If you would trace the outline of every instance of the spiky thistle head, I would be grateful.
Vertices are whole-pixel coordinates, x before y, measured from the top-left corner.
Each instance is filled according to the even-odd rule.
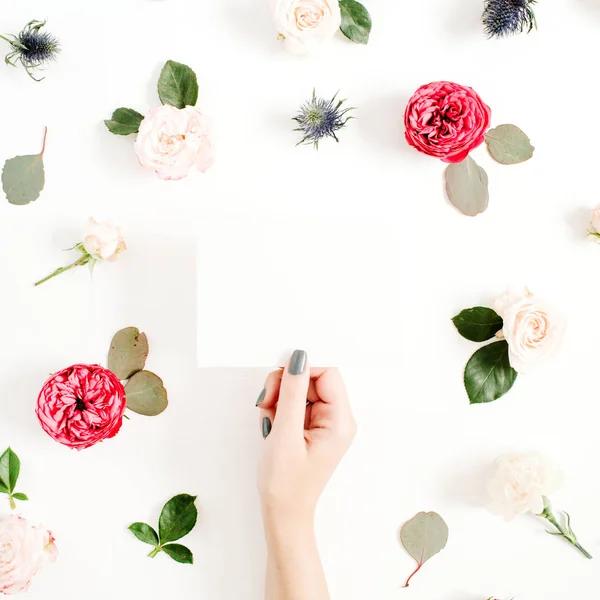
[[[12,49],[5,57],[5,62],[13,66],[19,61],[33,80],[40,81],[32,75],[32,70],[39,69],[48,63],[55,60],[60,50],[60,46],[58,40],[53,35],[46,31],[40,31],[45,26],[46,21],[31,20],[17,36],[11,35],[8,37],[0,36],[10,44]]]
[[[293,118],[300,126],[294,130],[303,132],[303,137],[297,145],[313,143],[316,150],[318,147],[319,141],[325,137],[332,137],[339,142],[336,132],[345,127],[346,123],[354,117],[347,117],[346,114],[355,108],[349,107],[342,110],[341,108],[345,100],[337,100],[337,92],[331,100],[326,100],[323,98],[317,98],[315,90],[313,90],[312,98],[301,106],[299,114]]]
[[[537,25],[533,7],[537,0],[485,0],[484,12],[482,19],[485,28],[485,32],[488,38],[497,37],[502,37],[521,33],[526,30],[529,34]]]

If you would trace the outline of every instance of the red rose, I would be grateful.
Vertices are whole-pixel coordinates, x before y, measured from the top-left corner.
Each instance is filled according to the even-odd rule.
[[[419,151],[447,162],[454,163],[460,162],[466,158],[469,152],[479,146],[483,142],[491,121],[491,110],[472,88],[449,82],[434,82],[419,88],[408,102],[404,117],[406,131],[405,136],[408,143]]]
[[[110,371],[98,365],[74,365],[54,374],[44,385],[38,397],[36,413],[43,429],[55,440],[65,445],[79,450],[90,447],[105,439],[114,437],[120,430],[126,405],[125,390],[118,378]]]

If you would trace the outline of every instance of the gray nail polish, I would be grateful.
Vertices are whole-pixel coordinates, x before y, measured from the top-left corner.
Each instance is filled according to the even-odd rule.
[[[260,405],[264,400],[266,395],[266,390],[264,387],[263,389],[259,395],[259,396],[256,402],[256,406]]]
[[[268,417],[264,417],[262,423],[262,430],[263,438],[267,438],[271,431],[272,426],[271,421]]]
[[[301,350],[295,350],[292,355],[289,365],[289,373],[292,375],[299,375],[303,374],[306,366],[307,359],[307,355],[305,351]]]

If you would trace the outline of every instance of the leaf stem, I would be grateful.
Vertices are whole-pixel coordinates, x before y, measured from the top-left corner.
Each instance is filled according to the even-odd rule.
[[[61,267],[57,269],[52,273],[44,278],[36,282],[34,285],[36,287],[57,276],[78,266],[82,266],[88,263],[90,258],[89,254],[86,254],[73,263],[65,267]]]
[[[409,587],[409,583],[410,581],[413,577],[422,567],[424,563],[419,563],[417,567],[413,573],[409,576],[404,585],[403,588],[405,588]]]
[[[10,506],[12,510],[16,510],[17,507],[13,497],[11,492],[11,494],[9,494],[9,498]]]
[[[47,135],[48,131],[48,129],[46,125],[44,128],[43,142],[42,149],[40,153],[40,156],[43,156],[45,151]]]
[[[151,558],[155,558],[162,549],[160,546],[158,546],[152,550],[148,555]]]
[[[558,533],[548,532],[554,535],[559,535],[565,539],[583,554],[586,558],[591,559],[593,558],[591,554],[581,546],[581,545],[577,540],[577,538],[570,525],[570,518],[567,513],[567,523],[565,528],[559,523],[552,510],[552,506],[548,498],[544,497],[544,511],[539,516],[545,519],[555,527]]]

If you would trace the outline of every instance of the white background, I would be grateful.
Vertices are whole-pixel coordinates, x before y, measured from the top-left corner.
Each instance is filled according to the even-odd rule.
[[[22,512],[54,529],[61,558],[33,583],[31,600],[163,599],[261,600],[265,556],[253,473],[262,442],[254,402],[268,370],[197,369],[196,355],[196,280],[194,220],[211,215],[377,215],[397,225],[400,254],[383,258],[402,293],[403,335],[394,340],[380,331],[381,348],[399,345],[404,359],[392,368],[345,372],[361,432],[324,497],[318,519],[318,534],[334,600],[483,600],[493,595],[533,600],[582,599],[596,596],[600,583],[598,324],[600,248],[584,239],[587,211],[597,203],[597,65],[600,6],[597,0],[558,0],[538,4],[539,32],[499,42],[484,39],[479,22],[482,0],[369,1],[375,27],[369,47],[354,46],[341,38],[306,60],[287,55],[276,41],[265,2],[257,0],[107,0],[101,2],[2,0],[0,30],[14,33],[31,18],[46,18],[65,49],[43,83],[35,85],[22,71],[1,67],[0,159],[36,152],[47,124],[46,189],[36,204],[17,208],[0,201],[1,302],[0,359],[0,446],[12,445],[24,462],[19,488],[33,499]],[[40,430],[33,411],[37,393],[48,374],[75,362],[103,361],[112,333],[131,324],[147,331],[152,346],[148,365],[165,379],[172,403],[160,418],[132,417],[117,438],[79,454],[57,445]],[[514,168],[495,165],[481,147],[473,156],[489,173],[491,201],[487,214],[472,220],[460,215],[442,198],[442,164],[405,146],[401,112],[417,86],[439,78],[473,86],[492,108],[494,125],[512,121],[528,133],[537,149],[532,161]],[[466,306],[488,303],[510,283],[525,283],[561,307],[569,319],[569,334],[557,361],[518,381],[509,395],[490,406],[469,407],[461,380],[462,369],[474,347],[455,333],[449,318]],[[131,139],[109,135],[102,122],[119,105],[143,111],[158,103],[154,85],[166,59],[188,63],[199,75],[201,108],[214,119],[218,156],[213,169],[180,182],[162,182],[136,165]],[[574,529],[597,560],[588,562],[566,544],[545,534],[543,524],[529,516],[508,524],[486,512],[483,489],[492,459],[504,451],[539,450],[554,456],[567,473],[566,487],[552,499],[572,514]],[[152,561],[125,527],[140,519],[155,523],[161,506],[172,494],[197,493],[201,515],[197,529],[185,541],[195,552],[196,565],[187,568],[161,556]],[[124,226],[130,248],[118,263],[99,266],[92,285],[84,268],[34,290],[32,282],[69,259],[61,250],[79,240],[81,225],[89,215],[118,219]],[[324,142],[320,151],[295,147],[290,117],[315,86],[323,96],[339,90],[359,110],[338,144]],[[448,548],[428,563],[407,591],[399,587],[414,565],[398,543],[398,527],[419,510],[438,510],[451,527]],[[292,265],[301,259],[301,248],[284,248]]]

